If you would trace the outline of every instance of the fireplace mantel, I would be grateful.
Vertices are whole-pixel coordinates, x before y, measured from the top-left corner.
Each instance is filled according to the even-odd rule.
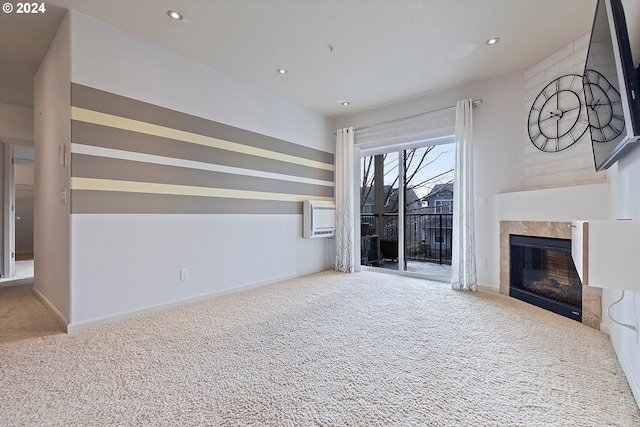
[[[571,222],[522,221],[500,221],[500,293],[509,296],[510,284],[510,271],[509,238],[510,234],[567,239],[571,239]],[[596,329],[600,329],[601,317],[601,289],[587,286],[583,286],[582,297],[582,323]]]

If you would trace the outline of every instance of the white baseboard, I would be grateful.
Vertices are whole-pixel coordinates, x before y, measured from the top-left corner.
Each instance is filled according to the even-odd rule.
[[[68,327],[69,323],[65,316],[61,312],[36,288],[32,287],[32,290],[39,299],[52,311],[61,323],[62,325],[66,327],[68,333]]]
[[[499,285],[479,284],[478,285],[478,289],[483,291],[494,292],[499,293],[500,289]]]
[[[616,338],[611,332],[610,326],[604,323],[601,323],[600,330],[609,336],[619,361],[622,367],[637,404],[640,409],[640,379],[634,376],[628,359],[627,359],[622,351],[621,347]]]
[[[92,328],[133,318],[193,303],[202,301],[229,294],[260,287],[299,277],[299,275],[289,275],[267,281],[253,283],[215,291],[185,298],[126,311],[98,318],[68,324],[67,329],[69,333]]]

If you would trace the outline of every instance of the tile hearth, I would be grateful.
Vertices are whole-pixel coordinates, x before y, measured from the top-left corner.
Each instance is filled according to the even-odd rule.
[[[510,286],[510,258],[509,253],[510,249],[509,238],[511,234],[530,236],[571,239],[571,222],[563,222],[525,221],[500,221],[500,293],[509,296]],[[587,286],[582,286],[582,323],[588,326],[596,329],[600,329],[601,317],[601,289]]]

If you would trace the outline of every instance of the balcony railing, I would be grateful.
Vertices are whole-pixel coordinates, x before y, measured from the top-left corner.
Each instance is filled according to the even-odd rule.
[[[430,262],[451,265],[452,234],[452,223],[453,215],[449,213],[428,213],[424,214],[407,214],[405,221],[405,259],[409,260]],[[376,234],[380,236],[382,256],[386,259],[397,259],[397,253],[386,253],[383,248],[395,245],[396,249],[398,245],[398,214],[383,214],[381,218],[381,230],[376,230],[376,214],[361,214],[361,224],[367,224],[369,229],[368,234]]]

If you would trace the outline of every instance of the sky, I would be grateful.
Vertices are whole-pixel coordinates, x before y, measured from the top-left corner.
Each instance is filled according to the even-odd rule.
[[[453,180],[453,171],[432,180],[428,180],[431,178],[453,169],[455,162],[454,144],[435,145],[422,164],[422,168],[416,175],[410,184],[414,186],[414,190],[417,196],[421,198],[427,195],[435,184],[449,182]],[[397,172],[398,159],[397,152],[393,152],[388,154],[385,160],[385,185],[390,185],[397,178],[398,170]],[[424,149],[418,149],[413,160],[409,166],[409,174],[413,173],[418,165]],[[370,176],[374,173],[371,169]],[[362,168],[362,172],[364,175],[364,168]],[[397,188],[397,181],[395,185]]]

